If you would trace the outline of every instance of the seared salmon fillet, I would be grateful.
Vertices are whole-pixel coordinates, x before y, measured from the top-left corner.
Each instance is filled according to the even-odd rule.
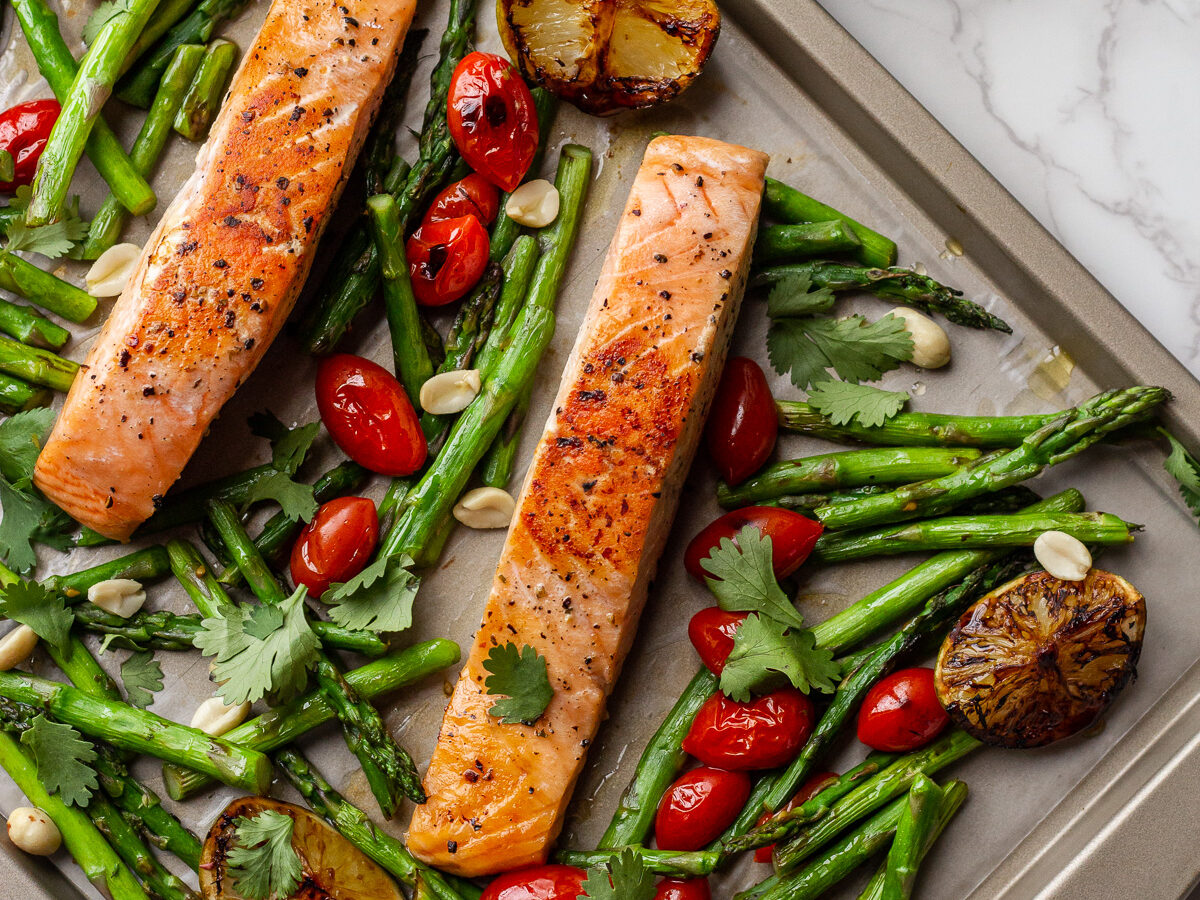
[[[567,805],[633,637],[720,374],[744,289],[758,219],[767,157],[759,152],[700,137],[668,136],[649,143],[521,494],[472,651],[450,700],[424,784],[429,800],[415,810],[407,845],[418,858],[455,873],[473,877],[544,861],[560,830]],[[530,645],[546,659],[554,697],[543,715],[532,725],[502,724],[490,715],[484,663],[493,646]]]
[[[180,475],[217,413],[263,357],[291,310],[313,262],[318,242],[366,135],[414,13],[416,0],[274,0],[253,46],[248,49],[190,179],[184,184],[146,245],[135,272],[96,341],[37,462],[34,479],[39,489],[78,521],[113,539],[126,540]]]

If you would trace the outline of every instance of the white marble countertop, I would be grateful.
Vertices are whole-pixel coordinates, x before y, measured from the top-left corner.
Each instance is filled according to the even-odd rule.
[[[1200,0],[1106,0],[1082,4],[1057,0],[820,0],[823,5],[1172,352],[1200,377],[1200,98]]]

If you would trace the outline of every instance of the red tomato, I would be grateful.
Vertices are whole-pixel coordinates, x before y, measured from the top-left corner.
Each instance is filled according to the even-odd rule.
[[[700,610],[691,618],[688,628],[689,638],[705,666],[715,674],[720,675],[734,646],[735,634],[748,613],[744,612],[727,612],[715,606]]]
[[[707,574],[701,566],[701,560],[706,559],[723,538],[736,539],[737,533],[748,524],[756,527],[763,535],[771,538],[773,567],[777,578],[782,578],[795,572],[809,556],[823,530],[821,524],[798,513],[780,507],[755,507],[743,508],[726,513],[702,530],[689,544],[685,552],[685,569],[695,577],[703,581]]]
[[[290,559],[290,570],[293,581],[297,586],[303,584],[312,596],[320,597],[335,583],[344,583],[364,569],[377,544],[379,525],[375,504],[371,500],[360,497],[342,497],[323,504],[295,542]]]
[[[734,702],[718,691],[702,706],[682,744],[684,750],[706,765],[733,770],[749,770],[773,768],[790,762],[806,742],[812,730],[815,716],[813,705],[798,689],[788,687],[765,695],[747,703]]]
[[[499,206],[499,193],[496,187],[477,173],[473,173],[447,187],[436,196],[422,220],[423,224],[469,216],[473,216],[486,226],[491,224],[498,214]]]
[[[774,401],[764,373],[757,363],[745,357],[733,357],[726,363],[706,428],[706,440],[709,453],[724,480],[731,485],[736,485],[758,470],[769,458],[774,448],[778,432],[778,420]]]
[[[712,900],[707,878],[694,878],[689,880],[665,879],[657,885],[654,900]]]
[[[525,868],[506,873],[493,880],[484,891],[480,900],[576,900],[582,892],[582,886],[587,876],[584,870],[572,866],[552,864]]]
[[[934,681],[934,670],[926,667],[915,667],[898,671],[880,680],[867,692],[858,716],[857,733],[860,741],[876,750],[890,752],[907,752],[923,746],[933,740],[949,723],[949,717],[937,698]]]
[[[467,55],[454,70],[449,93],[447,117],[450,134],[460,154],[470,167],[504,191],[512,191],[519,185],[530,167],[538,145],[538,117],[531,92],[517,70],[503,57],[476,51]]]
[[[0,114],[0,148],[11,154],[15,165],[15,176],[12,182],[0,182],[0,192],[13,192],[16,187],[32,183],[40,156],[62,108],[56,99],[30,101],[16,105]]]
[[[349,354],[336,354],[322,361],[316,377],[316,397],[321,418],[336,444],[353,460],[371,471],[384,475],[401,476],[413,473],[424,464],[427,454],[427,444],[416,413],[404,389],[393,375],[374,362]]]
[[[837,780],[839,776],[832,772],[823,772],[808,779],[785,806],[783,811],[789,811],[801,806],[816,795],[833,781]],[[765,863],[771,863],[775,845],[771,844],[757,849],[754,857],[756,862]],[[755,825],[762,825],[770,818],[771,813],[764,812]]]
[[[422,225],[407,241],[406,248],[414,294],[419,303],[426,306],[442,306],[459,299],[478,282],[488,264],[489,238],[487,231],[475,216],[462,216],[458,218],[438,221]]]
[[[655,826],[655,837],[659,849],[688,851],[702,848],[719,836],[738,816],[750,793],[751,783],[745,772],[706,767],[700,767],[683,774],[667,789],[658,807]]]

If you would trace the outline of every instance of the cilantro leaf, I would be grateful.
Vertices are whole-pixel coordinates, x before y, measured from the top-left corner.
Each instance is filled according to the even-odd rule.
[[[1164,463],[1164,468],[1178,483],[1181,496],[1194,515],[1200,518],[1200,464],[1174,436],[1164,429],[1159,428],[1160,433],[1166,437],[1170,446],[1170,453]]]
[[[228,870],[237,894],[247,900],[283,900],[293,894],[299,885],[303,872],[301,861],[292,844],[294,821],[289,815],[265,809],[252,819],[244,816],[236,818],[234,841],[227,854]]]
[[[653,900],[656,890],[654,874],[646,868],[639,856],[627,847],[619,856],[615,856],[606,863],[589,870],[588,876],[582,886],[583,891],[576,900]]]
[[[752,525],[747,525],[738,532],[736,539],[722,538],[720,542],[699,565],[710,575],[705,579],[709,589],[717,598],[719,607],[727,611],[749,611],[763,613],[778,621],[797,628],[803,628],[803,620],[780,587],[775,577],[772,562],[772,540]]]
[[[50,591],[37,582],[18,580],[2,590],[3,614],[16,622],[27,625],[43,640],[57,648],[64,648],[69,638],[70,629],[74,623],[74,616],[66,607],[63,597],[56,592]]]
[[[264,633],[265,617],[259,617],[253,608],[237,607],[218,617],[203,619],[201,631],[194,637],[194,644],[204,655],[216,657],[212,675],[220,684],[218,692],[229,706],[257,700],[270,693],[279,703],[297,695],[306,686],[308,670],[316,663],[319,642],[308,623],[303,602],[305,590],[302,586],[278,607],[282,615],[277,628]]]
[[[87,803],[98,786],[97,774],[90,765],[97,756],[92,744],[85,740],[70,726],[49,721],[44,715],[38,715],[21,737],[21,743],[29,749],[36,763],[38,779],[50,794],[57,793],[62,801],[68,805],[81,806]]]
[[[95,41],[103,29],[120,16],[128,14],[131,0],[107,0],[98,6],[86,23],[82,34],[83,42],[90,47]]]
[[[720,688],[730,698],[739,702],[749,701],[752,694],[778,687],[783,677],[806,694],[813,688],[825,693],[833,692],[840,677],[840,667],[834,663],[832,651],[816,647],[813,633],[807,629],[792,629],[766,616],[754,614],[744,619],[734,636],[734,647],[721,673]]]
[[[834,293],[828,288],[813,289],[811,279],[807,274],[799,273],[785,276],[770,289],[767,301],[767,315],[772,318],[804,316],[827,311],[834,305],[835,299]]]
[[[787,373],[798,388],[805,389],[809,385],[829,378],[826,370],[832,368],[842,380],[855,382],[875,380],[912,357],[913,342],[903,320],[890,314],[870,324],[860,315],[838,319],[822,318],[791,318],[774,320],[767,336],[768,354],[773,367],[781,374]]]
[[[246,622],[245,629],[246,633],[261,640],[265,640],[273,632],[282,626],[284,619],[282,611],[277,606],[260,606],[252,609]]]
[[[276,471],[257,479],[250,491],[247,500],[248,504],[263,501],[274,501],[280,505],[285,516],[293,520],[309,522],[318,508],[311,485],[296,482],[293,477],[301,466],[319,430],[319,423],[314,422],[290,429],[269,411],[263,411],[250,416],[249,423],[251,432],[270,441],[272,449],[272,466]]]
[[[34,465],[56,418],[56,413],[51,408],[38,408],[14,414],[0,424],[0,474],[11,483],[16,490],[27,490],[31,486]]]
[[[421,580],[410,570],[414,563],[411,557],[401,554],[384,557],[376,561],[346,583],[333,585],[321,598],[324,603],[331,604],[330,617],[335,623],[349,629],[379,632],[394,632],[407,630],[412,624],[412,609]]]
[[[280,506],[285,516],[293,520],[310,521],[318,508],[312,485],[295,482],[287,472],[275,471],[255,481],[247,496],[247,504],[263,501],[276,501]]]
[[[0,509],[2,513],[0,520],[0,559],[16,572],[24,574],[32,570],[38,561],[31,542],[42,523],[42,518],[47,504],[39,498],[17,491],[5,479],[0,479]]]
[[[17,218],[10,223],[6,232],[5,251],[21,251],[37,253],[51,259],[69,254],[77,242],[83,239],[87,232],[87,226],[73,210],[66,208],[61,219],[55,222],[35,227],[27,226],[23,218]]]
[[[861,425],[867,427],[878,427],[901,411],[910,398],[906,392],[891,392],[865,385],[836,381],[821,381],[811,387],[808,393],[808,403],[836,425],[850,424],[856,420]]]
[[[485,670],[491,673],[484,683],[488,695],[505,697],[492,704],[489,714],[500,719],[503,724],[532,723],[540,717],[555,694],[549,680],[546,660],[533,647],[526,645],[520,648],[511,642],[493,647],[483,665]]]
[[[155,660],[152,652],[148,651],[134,652],[120,667],[120,673],[130,704],[141,709],[147,708],[153,700],[154,693],[163,689],[163,676],[160,664]]]

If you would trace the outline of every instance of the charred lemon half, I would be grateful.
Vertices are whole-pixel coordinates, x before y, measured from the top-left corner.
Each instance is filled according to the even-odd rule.
[[[497,22],[506,49],[528,81],[541,85],[585,111],[597,115],[654,105],[674,98],[696,78],[709,58],[719,32],[720,14],[713,0],[497,0]]]
[[[297,805],[262,797],[245,797],[234,801],[217,817],[204,844],[199,871],[200,889],[205,900],[241,900],[228,870],[227,855],[234,845],[237,820],[242,817],[252,819],[267,811],[283,814],[293,819],[292,845],[299,857],[303,874],[299,885],[288,900],[323,900],[330,897],[339,900],[404,900],[403,894],[386,872],[317,816]]]
[[[1129,582],[1114,574],[1093,568],[1082,582],[1063,581],[1043,571],[1033,572],[993,590],[963,614],[941,647],[936,666],[936,692],[954,722],[985,743],[1012,748],[1036,748],[1070,736],[1093,722],[1134,674],[1143,639],[1146,612],[1144,598]]]

